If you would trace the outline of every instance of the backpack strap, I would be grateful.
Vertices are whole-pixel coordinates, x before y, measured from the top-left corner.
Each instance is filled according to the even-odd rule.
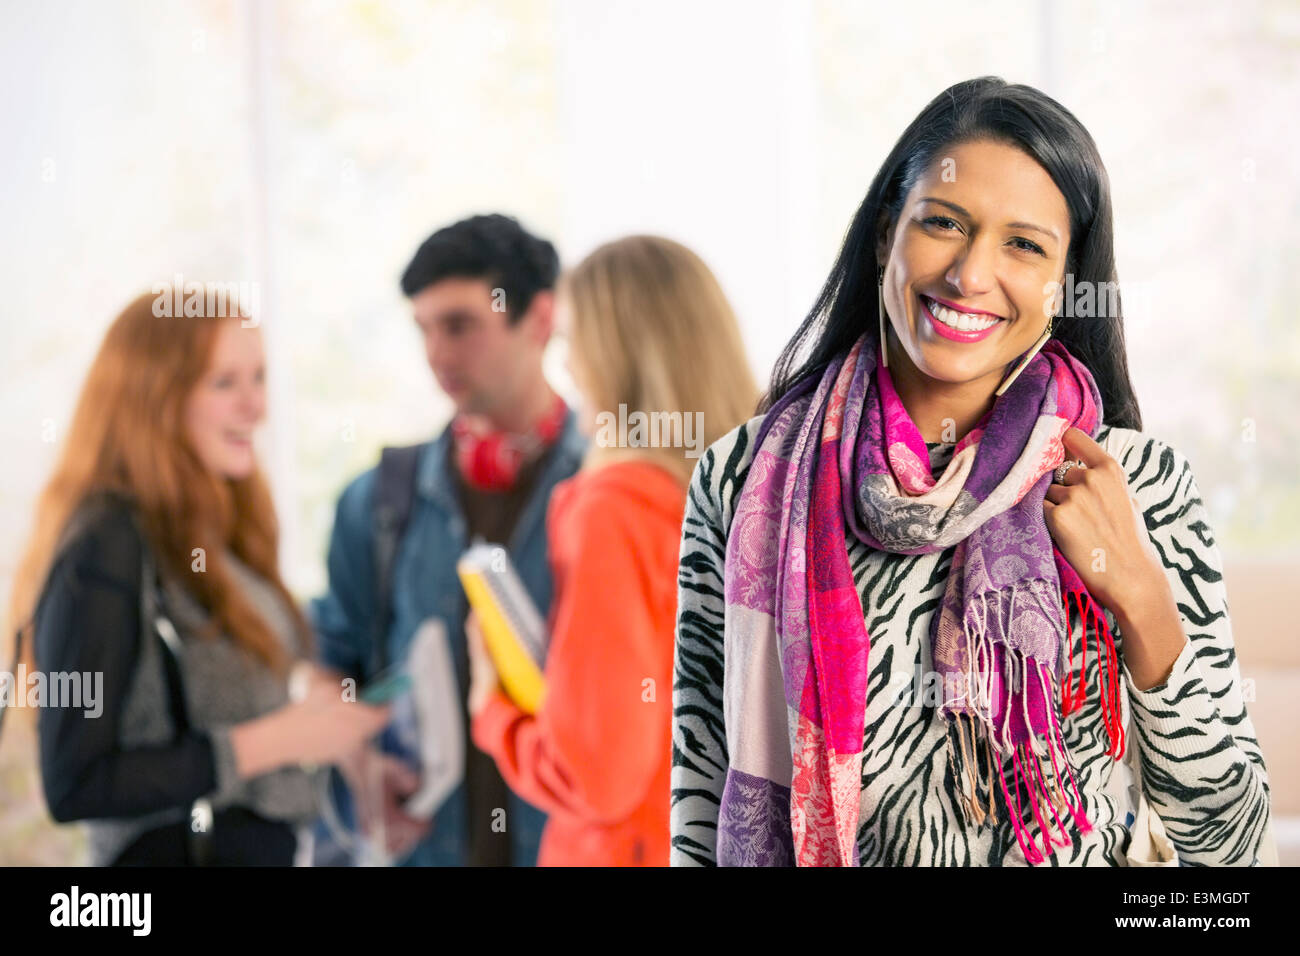
[[[378,469],[374,506],[374,557],[376,606],[372,625],[371,658],[368,678],[372,678],[387,667],[387,641],[392,619],[393,574],[397,551],[413,510],[417,469],[421,452],[428,446],[428,442],[408,446],[384,447]]]

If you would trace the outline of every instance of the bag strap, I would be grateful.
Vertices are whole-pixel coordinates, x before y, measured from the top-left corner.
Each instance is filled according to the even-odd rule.
[[[142,547],[141,596],[140,610],[144,641],[158,637],[166,682],[175,740],[184,736],[190,728],[180,665],[184,650],[179,636],[163,605],[160,578],[149,547],[146,542]]]
[[[374,508],[374,522],[375,612],[372,624],[371,657],[368,678],[381,673],[387,665],[387,645],[392,616],[393,575],[397,551],[413,511],[417,470],[420,455],[429,442],[406,446],[391,446],[383,448],[378,469]]]
[[[140,603],[142,642],[158,638],[175,741],[179,740],[191,730],[180,664],[184,656],[183,644],[166,610],[160,575],[147,541],[142,535],[141,599]],[[193,866],[207,866],[212,864],[214,851],[213,829],[216,822],[210,801],[200,796],[190,807],[182,824],[185,828],[187,863]]]

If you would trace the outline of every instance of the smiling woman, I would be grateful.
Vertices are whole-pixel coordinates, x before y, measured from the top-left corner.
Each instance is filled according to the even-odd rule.
[[[890,351],[907,353],[896,361],[895,379],[907,408],[916,409],[923,434],[928,434],[927,404],[951,414],[953,389],[928,384],[964,385],[959,394],[975,398],[986,393],[988,380],[1000,384],[1011,358],[1035,351],[1060,304],[1059,295],[1043,295],[1064,285],[1071,219],[1064,198],[1044,169],[1022,150],[991,138],[953,145],[941,163],[926,171],[910,192],[898,220],[891,223],[878,244],[878,256],[890,265],[881,272]],[[969,400],[957,397],[956,426],[964,433],[980,411]]]
[[[1262,854],[1269,812],[1268,775],[1244,707],[1218,553],[1190,466],[1177,450],[1144,433],[1127,369],[1121,311],[1089,319],[1061,316],[1062,288],[1115,283],[1109,186],[1095,143],[1073,115],[1040,91],[987,77],[958,84],[936,97],[904,132],[869,188],[822,293],[779,361],[760,415],[710,446],[695,472],[683,527],[674,686],[673,862],[677,864],[822,865],[1033,865],[1054,856],[1066,865],[1124,865],[1149,800],[1181,858],[1199,864],[1252,865]],[[933,676],[945,696],[908,705],[881,692],[897,671]],[[1130,746],[1142,759],[1140,791],[1122,757]],[[1068,455],[1085,466],[1057,473]]]
[[[254,473],[256,464],[253,448],[253,432],[264,417],[266,408],[265,365],[260,334],[227,320],[219,329],[212,344],[212,358],[210,364],[187,398],[182,412],[189,445],[212,473],[233,478],[246,478]]]
[[[253,450],[251,436],[266,412],[262,336],[237,307],[161,314],[158,293],[136,297],[111,325],[87,376],[59,459],[40,499],[14,591],[12,618],[32,634],[22,664],[31,672],[98,674],[103,684],[101,713],[45,706],[37,716],[42,784],[50,814],[59,822],[84,821],[95,864],[292,863],[297,848],[296,828],[316,815],[310,765],[342,758],[385,725],[387,710],[344,700],[337,679],[309,665],[313,637],[277,570],[277,523]],[[307,692],[289,699],[292,675]]]

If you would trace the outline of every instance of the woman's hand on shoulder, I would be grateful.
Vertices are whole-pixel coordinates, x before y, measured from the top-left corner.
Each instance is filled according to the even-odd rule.
[[[1150,588],[1168,587],[1162,563],[1148,533],[1137,498],[1130,494],[1124,468],[1084,431],[1071,427],[1062,435],[1067,457],[1082,461],[1084,466],[1068,469],[1063,483],[1050,483],[1044,500],[1044,518],[1054,542],[1094,597],[1116,616],[1122,616],[1122,610]]]

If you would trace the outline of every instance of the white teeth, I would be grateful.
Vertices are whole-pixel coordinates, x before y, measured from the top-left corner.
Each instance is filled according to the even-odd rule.
[[[979,331],[989,328],[997,323],[1000,319],[992,319],[967,313],[960,313],[938,303],[929,297],[925,297],[926,304],[933,315],[944,324],[955,329],[968,332]]]

